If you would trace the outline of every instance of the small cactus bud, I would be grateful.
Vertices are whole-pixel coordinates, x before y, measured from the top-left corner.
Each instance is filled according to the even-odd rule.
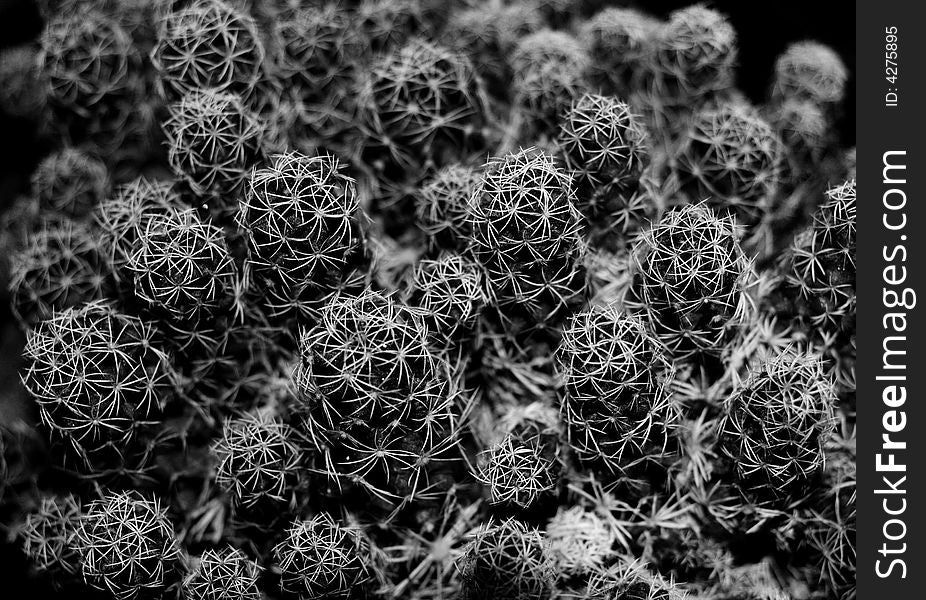
[[[424,323],[429,333],[439,340],[439,347],[448,348],[472,335],[475,330],[481,309],[485,302],[480,276],[476,265],[457,255],[444,255],[436,260],[422,260],[416,265],[408,293],[408,304],[422,309]]]
[[[362,0],[357,7],[354,19],[366,43],[366,54],[376,55],[405,43],[409,38],[422,32],[425,26],[421,0]]]
[[[425,233],[429,247],[449,250],[463,250],[470,236],[467,212],[468,203],[482,176],[477,169],[457,164],[452,164],[436,172],[418,191],[418,201],[416,205],[417,225]]]
[[[549,542],[551,559],[556,570],[571,576],[580,576],[602,570],[616,553],[617,534],[607,522],[595,512],[586,510],[579,506],[562,507],[549,522],[546,529],[546,536]]]
[[[241,550],[229,546],[219,550],[211,549],[204,552],[196,561],[192,570],[183,581],[183,597],[188,600],[260,600],[264,597],[257,584],[262,570],[259,565],[248,558]]]
[[[20,533],[23,544],[23,551],[36,567],[42,571],[75,575],[80,571],[79,557],[75,547],[78,524],[81,516],[81,507],[78,499],[71,495],[61,497],[43,496],[37,509],[27,514]]]
[[[635,86],[651,50],[660,25],[659,20],[633,9],[616,7],[608,7],[600,11],[582,26],[579,37],[585,44],[592,61],[591,78],[602,85],[607,92],[626,96]]]
[[[12,117],[35,120],[40,118],[46,106],[47,98],[47,87],[37,54],[37,49],[30,45],[21,45],[0,50],[0,110]]]
[[[95,158],[80,150],[72,148],[66,148],[45,158],[37,167],[31,178],[32,191],[43,210],[57,212],[72,218],[82,218],[95,208],[109,193],[109,176],[104,164]]]
[[[832,48],[817,42],[805,41],[792,44],[778,57],[775,66],[775,73],[772,90],[772,98],[781,101],[788,99],[803,99],[824,106],[841,102],[845,95],[849,72],[839,55]]]
[[[523,441],[517,436],[507,435],[503,440],[480,454],[480,467],[476,479],[488,486],[492,504],[502,504],[522,509],[528,509],[538,504],[542,497],[552,493],[557,483],[557,470],[554,458],[545,455],[544,445],[538,436]]]

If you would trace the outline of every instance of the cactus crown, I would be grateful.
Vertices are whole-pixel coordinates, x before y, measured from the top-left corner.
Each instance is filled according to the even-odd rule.
[[[220,487],[230,492],[235,502],[245,508],[253,506],[266,499],[281,503],[286,501],[301,457],[301,451],[293,440],[295,434],[288,425],[263,413],[248,413],[242,417],[226,422],[222,436],[213,447],[213,453],[218,460],[216,482]]]
[[[30,45],[21,45],[0,49],[0,110],[13,117],[28,119],[38,119],[47,103],[47,87],[41,67],[37,59],[37,49]]]
[[[77,573],[80,567],[75,546],[76,542],[77,528],[81,514],[80,501],[71,494],[63,497],[47,496],[42,497],[38,508],[27,515],[20,532],[24,552],[38,569],[44,571],[59,570],[72,575]]]
[[[50,317],[57,311],[103,298],[109,287],[109,267],[94,232],[78,223],[68,220],[57,222],[44,222],[40,230],[28,239],[28,244],[12,258],[10,278],[8,287],[11,297],[11,308],[22,325],[27,327]]]
[[[498,443],[481,453],[480,458],[480,467],[476,475],[476,479],[489,486],[492,504],[503,504],[525,509],[532,507],[545,495],[553,491],[557,482],[554,458],[546,455],[544,445],[538,435],[523,441],[519,436],[508,434]]]
[[[551,560],[557,569],[569,575],[583,575],[603,569],[609,560],[615,556],[615,545],[618,538],[616,533],[606,521],[596,513],[585,509],[580,506],[574,506],[567,508],[561,508],[549,522],[546,529],[546,535],[550,549]]]
[[[802,499],[812,478],[819,474],[824,464],[823,446],[834,425],[835,392],[832,382],[824,373],[820,357],[788,350],[753,369],[749,377],[725,402],[725,413],[720,425],[720,449],[733,463],[740,489],[753,501],[782,509],[792,501]]]
[[[741,323],[751,311],[751,304],[745,290],[752,282],[752,267],[740,247],[732,218],[716,216],[704,203],[671,210],[656,224],[642,232],[632,251],[633,281],[626,301],[630,307],[645,314],[648,324],[676,359],[702,352],[719,352],[732,327]]]
[[[791,98],[804,99],[822,105],[837,103],[844,99],[849,72],[839,55],[831,48],[818,42],[807,41],[791,44],[776,61],[772,94],[773,98],[780,100]]]
[[[198,90],[206,90],[218,93],[234,93],[246,98],[259,80],[264,56],[264,50],[253,19],[230,4],[220,0],[195,0],[191,4],[165,15],[161,23],[157,43],[152,52],[152,61],[157,70],[163,94],[169,99],[178,99],[188,93]]]
[[[422,260],[416,265],[409,290],[409,303],[423,310],[423,320],[429,332],[447,342],[458,340],[460,336],[473,331],[476,326],[480,311],[485,301],[479,272],[475,264],[458,255],[444,255],[436,260]]]
[[[306,92],[318,97],[336,81],[349,75],[352,66],[361,50],[361,39],[356,28],[352,26],[350,14],[343,7],[336,4],[325,4],[320,7],[316,6],[295,9],[293,14],[277,22],[274,27],[274,32],[281,47],[279,65],[282,74],[295,80],[305,86]]]
[[[369,547],[363,536],[356,530],[340,525],[327,513],[321,513],[308,520],[293,522],[287,531],[285,539],[273,549],[275,560],[282,570],[281,587],[284,592],[298,595],[309,600],[328,598],[340,599],[354,597],[362,587],[368,584],[372,578],[369,561]]]
[[[251,560],[240,550],[229,546],[222,549],[208,549],[199,557],[191,571],[183,581],[183,596],[192,600],[260,600],[263,596],[258,584],[262,569],[258,564]]]
[[[205,195],[210,193],[229,194],[237,189],[250,172],[250,167],[261,157],[264,132],[263,126],[235,95],[196,91],[186,95],[177,103],[170,106],[170,118],[163,124],[168,141],[168,160],[175,173],[186,181],[196,194]]]
[[[467,209],[469,201],[482,176],[477,169],[457,164],[453,164],[439,170],[420,188],[416,205],[417,225],[426,235],[430,244],[449,250],[462,250],[469,237],[469,229],[467,221]]]
[[[80,218],[88,214],[96,205],[102,201],[109,191],[109,176],[105,166],[102,162],[82,151],[74,148],[66,148],[45,158],[37,167],[31,178],[31,182],[33,194],[45,210],[58,212],[70,217]]]
[[[553,572],[546,555],[546,543],[538,530],[510,517],[500,522],[492,519],[470,534],[468,541],[457,561],[457,567],[461,572],[464,583],[464,598],[495,598],[509,600],[524,598],[546,598],[550,593],[553,581]]]
[[[545,29],[523,37],[512,52],[511,63],[514,73],[512,84],[516,104],[524,110],[528,118],[542,129],[554,130],[562,114],[585,89],[585,78],[590,62],[588,55],[578,40],[568,33]]]
[[[374,54],[389,50],[405,41],[410,35],[414,35],[420,32],[424,26],[424,17],[422,9],[421,0],[361,0],[355,11],[355,21],[359,26],[368,47],[366,52]]]
[[[84,458],[111,446],[118,452],[164,405],[173,391],[174,379],[167,356],[153,346],[154,330],[140,320],[120,314],[104,303],[91,303],[78,308],[68,309],[39,324],[30,334],[25,350],[27,367],[22,377],[24,385],[38,403],[42,420],[52,431],[65,437]]]
[[[85,580],[94,587],[112,593],[118,600],[132,600],[148,593],[156,594],[163,591],[170,583],[181,553],[171,525],[158,500],[145,498],[137,492],[110,492],[100,499],[89,504],[81,520],[77,533],[77,542]]]
[[[237,277],[234,264],[227,248],[223,231],[218,227],[200,219],[193,208],[152,215],[147,221],[142,243],[133,255],[129,266],[135,277],[137,295],[154,310],[163,314],[169,321],[179,324],[194,324],[204,319],[215,316],[233,303],[237,287]]]

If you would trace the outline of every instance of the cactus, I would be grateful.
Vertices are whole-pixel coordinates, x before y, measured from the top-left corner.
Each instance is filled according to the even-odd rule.
[[[596,308],[578,314],[568,322],[555,355],[563,383],[560,411],[567,428],[569,444],[579,458],[614,474],[623,474],[642,461],[659,460],[674,453],[674,432],[682,413],[669,392],[673,370],[659,341],[648,333],[641,319],[622,314],[614,307]]]
[[[470,199],[482,176],[477,169],[459,164],[451,164],[438,171],[418,190],[416,208],[417,226],[426,235],[428,246],[434,249],[463,250],[470,237],[469,225],[467,221],[467,209]]]
[[[502,521],[491,519],[468,535],[469,539],[457,561],[457,568],[461,571],[463,579],[463,597],[469,600],[500,600],[545,599],[551,597],[554,574],[546,552],[546,543],[540,531],[513,518]]]
[[[27,514],[20,533],[24,553],[40,571],[70,575],[76,575],[80,570],[79,557],[75,547],[78,526],[81,515],[80,501],[72,495],[59,497],[48,495],[41,498],[39,505],[35,510]]]
[[[488,297],[514,331],[556,322],[570,306],[578,302],[584,289],[584,276],[579,263],[585,251],[580,214],[575,205],[576,200],[571,177],[557,165],[550,155],[530,149],[491,160],[469,206],[469,225],[472,231],[470,251],[484,270]]]
[[[401,504],[427,498],[442,484],[434,472],[441,463],[452,460],[451,454],[458,442],[459,425],[455,407],[456,390],[448,379],[449,365],[429,349],[427,331],[419,315],[391,298],[369,290],[357,296],[335,297],[324,307],[319,325],[304,332],[300,344],[301,361],[294,374],[299,400],[297,406],[316,448],[325,456],[326,474],[340,485],[351,481],[387,504]]]
[[[550,453],[540,436],[517,436],[508,434],[499,442],[483,452],[479,458],[480,466],[475,478],[489,487],[491,503],[503,505],[523,510],[535,507],[543,498],[552,494],[558,482],[558,469],[554,457]]]
[[[481,130],[486,118],[487,106],[469,58],[417,37],[371,64],[369,75],[362,81],[359,95],[366,150],[372,161],[386,159],[406,170],[428,166],[440,166],[454,162],[474,151],[482,149]]]
[[[747,292],[754,282],[753,267],[740,248],[732,218],[716,216],[704,203],[671,210],[657,223],[640,234],[631,255],[633,278],[625,300],[629,308],[644,315],[648,326],[668,349],[671,355],[678,360],[702,354],[718,354],[739,325],[745,321],[754,308]]]
[[[38,50],[30,45],[20,45],[0,50],[0,110],[12,117],[35,120],[40,118],[46,106],[47,98],[47,85],[44,79],[44,75],[38,61]]]
[[[826,152],[832,144],[830,124],[824,111],[816,104],[811,101],[789,98],[778,104],[774,105],[768,118],[780,139],[786,152],[787,165],[786,180],[796,183],[812,177],[824,177],[822,160]]]
[[[162,17],[157,42],[150,58],[157,71],[162,95],[170,101],[179,100],[186,95],[198,91],[208,91],[218,94],[231,93],[246,99],[257,84],[264,58],[264,49],[252,18],[232,5],[221,0],[197,0]]]
[[[307,520],[293,522],[287,530],[285,538],[273,550],[274,560],[281,570],[280,585],[283,592],[308,600],[325,598],[338,599],[362,598],[373,578],[369,544],[361,533],[353,528],[338,524],[329,513],[321,513]]]
[[[412,37],[422,32],[425,26],[421,0],[362,0],[357,7],[354,18],[357,26],[365,41],[366,54],[373,55],[388,51],[403,44]]]
[[[657,19],[630,8],[609,7],[603,9],[582,25],[579,37],[585,44],[592,61],[590,78],[597,83],[607,92],[627,96],[640,82],[641,75],[646,71],[648,58],[653,50],[660,23]]]
[[[27,245],[10,258],[10,280],[8,286],[13,313],[20,325],[27,329],[38,322],[51,317],[58,311],[104,298],[111,287],[109,267],[93,230],[69,221],[45,223],[39,231],[29,237]]]
[[[258,584],[262,569],[258,564],[251,560],[241,550],[228,546],[221,549],[208,549],[196,561],[190,572],[185,578],[182,585],[183,597],[189,600],[261,600],[263,596]]]
[[[84,579],[92,587],[108,592],[119,600],[129,600],[163,593],[172,583],[177,574],[181,552],[170,522],[158,499],[150,499],[133,492],[108,492],[100,499],[90,503],[80,521],[76,537],[76,545],[80,555]]]
[[[293,152],[275,156],[272,165],[254,171],[249,179],[242,199],[237,220],[247,237],[250,267],[260,280],[267,296],[264,301],[270,308],[270,313],[285,315],[294,309],[300,315],[316,304],[344,281],[364,256],[364,228],[367,219],[359,203],[353,180],[342,173],[340,162],[336,157],[325,155],[311,157]]]
[[[595,572],[578,589],[568,590],[561,596],[566,600],[608,600],[616,598],[647,600],[684,600],[687,596],[686,592],[672,581],[667,581],[660,576],[650,572],[642,562],[636,560],[626,561]]]
[[[461,256],[447,254],[435,260],[422,260],[416,265],[408,291],[408,305],[420,308],[423,312],[423,321],[429,333],[437,339],[439,348],[449,348],[470,338],[475,331],[481,310],[485,302],[478,267]]]
[[[66,148],[48,156],[39,163],[31,178],[32,193],[37,199],[43,210],[62,214],[68,217],[79,219],[87,215],[108,195],[110,187],[109,175],[104,164],[94,157],[78,149]]]
[[[567,33],[545,29],[522,38],[513,51],[510,59],[513,71],[512,88],[515,105],[521,109],[530,129],[535,129],[541,132],[555,132],[561,116],[587,88],[586,76],[590,61],[587,53],[577,39]]]
[[[216,484],[230,494],[235,505],[247,509],[258,507],[285,504],[291,495],[298,480],[298,469],[301,458],[301,451],[295,442],[295,432],[279,420],[262,413],[248,413],[241,417],[227,421],[224,426],[222,436],[213,447],[212,452],[217,461],[216,474]]]
[[[164,124],[164,130],[168,140],[168,160],[175,174],[187,182],[195,193],[201,195],[218,194],[230,195],[238,189],[249,173],[251,166],[261,159],[264,133],[263,127],[253,114],[245,107],[237,96],[207,92],[192,92],[170,107],[170,117]],[[223,206],[230,204],[226,199]]]
[[[806,100],[824,107],[839,103],[844,98],[849,77],[849,72],[839,55],[831,48],[821,43],[810,41],[792,43],[776,60],[774,71],[775,73],[771,93],[773,100],[780,101],[791,99]]]
[[[547,525],[546,534],[549,544],[551,559],[557,571],[568,576],[579,576],[586,575],[602,570],[616,555],[617,533],[608,522],[595,512],[586,510],[579,506],[573,506],[568,508],[562,507]]]
[[[824,375],[822,362],[818,356],[787,351],[751,370],[749,377],[725,400],[724,413],[719,426],[719,445],[721,452],[733,465],[737,487],[752,504],[773,509],[784,509],[794,502],[804,499],[824,466],[824,444],[833,428],[835,397],[833,383]]]
[[[22,375],[23,384],[39,405],[42,422],[55,434],[62,436],[89,465],[96,456],[108,451],[120,455],[139,433],[150,427],[175,390],[175,377],[166,355],[156,348],[152,327],[135,318],[120,314],[105,304],[97,302],[65,310],[38,325],[29,335],[24,353],[27,365]]]
[[[689,134],[681,143],[672,164],[672,174],[682,195],[692,203],[707,199],[708,203],[720,213],[734,215],[739,225],[750,227],[757,225],[766,214],[779,186],[781,174],[782,146],[776,134],[753,108],[736,103],[731,103],[697,112],[691,124]]]

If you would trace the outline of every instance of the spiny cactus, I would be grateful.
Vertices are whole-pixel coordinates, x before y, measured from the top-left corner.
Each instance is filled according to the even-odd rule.
[[[372,159],[384,152],[386,159],[404,168],[427,166],[440,166],[456,161],[482,146],[482,128],[486,118],[487,107],[474,70],[468,58],[425,40],[416,38],[374,62],[361,85],[359,102],[363,119],[364,142]]]
[[[47,86],[38,58],[38,50],[29,44],[0,49],[0,110],[15,118],[31,119],[36,120],[41,116],[46,106],[47,98]]]
[[[581,576],[601,570],[616,556],[617,533],[605,519],[593,511],[587,510],[578,505],[567,508],[562,507],[547,525],[546,531],[551,559],[557,570],[569,576]]]
[[[579,39],[583,41],[592,60],[592,64],[590,77],[606,91],[624,96],[629,94],[636,86],[655,42],[655,38],[660,26],[659,20],[631,8],[609,7],[603,9],[582,25]]]
[[[175,391],[175,380],[167,356],[156,347],[152,327],[135,318],[123,315],[102,303],[91,303],[78,308],[66,309],[38,325],[29,335],[25,349],[26,367],[22,375],[23,384],[38,403],[42,422],[54,433],[63,437],[88,464],[92,464],[93,457],[106,451],[122,453],[137,434],[150,426]]]
[[[46,222],[39,231],[29,237],[25,247],[10,258],[10,280],[8,286],[13,313],[23,327],[27,328],[61,310],[104,298],[111,287],[109,266],[93,230],[71,221]]]
[[[578,589],[565,591],[562,596],[565,600],[611,600],[616,598],[631,600],[683,600],[688,597],[683,588],[649,571],[643,563],[635,560],[621,562],[593,573]]]
[[[239,549],[228,546],[221,549],[209,549],[196,559],[190,572],[185,578],[182,585],[183,597],[189,600],[260,600],[264,597],[258,585],[262,568]]]
[[[178,569],[181,552],[165,510],[157,498],[146,498],[136,491],[124,492],[108,492],[101,499],[91,502],[87,507],[78,527],[76,541],[85,581],[93,587],[110,593],[119,600],[129,600],[163,593],[173,582]]]
[[[162,94],[169,100],[178,100],[187,94],[200,90],[218,93],[234,93],[246,98],[256,85],[264,58],[264,50],[253,19],[232,4],[219,0],[196,0],[187,6],[168,13],[162,18],[157,43],[152,52],[152,62],[157,70]]]
[[[556,321],[568,307],[578,301],[584,288],[584,278],[579,262],[585,251],[580,214],[575,205],[575,195],[571,176],[556,165],[552,156],[529,149],[491,160],[469,206],[469,225],[472,231],[470,250],[485,271],[488,297],[515,329],[526,329]]]
[[[486,450],[479,456],[480,464],[476,478],[489,487],[491,504],[498,504],[521,509],[529,509],[537,505],[543,498],[552,494],[558,482],[558,467],[554,456],[547,450],[546,445],[540,436],[519,436],[508,434],[503,439]]]
[[[219,194],[229,195],[236,191],[247,176],[252,165],[259,161],[262,154],[263,126],[235,95],[206,92],[192,92],[170,107],[170,117],[164,124],[164,130],[168,140],[168,160],[175,174],[186,181],[195,193],[200,195]],[[228,200],[223,200],[223,206],[231,204]]]
[[[529,126],[541,132],[555,132],[561,116],[586,89],[586,76],[590,62],[588,55],[578,40],[568,33],[545,29],[522,38],[512,52],[510,59],[513,71],[512,88],[515,103],[522,111]]]
[[[66,148],[48,156],[39,163],[31,178],[32,192],[44,210],[57,212],[72,218],[82,218],[95,208],[108,194],[110,186],[109,175],[104,164],[94,157],[78,149]]]
[[[688,135],[682,142],[672,162],[673,175],[683,196],[693,202],[705,200],[720,213],[735,215],[738,224],[747,227],[755,226],[764,217],[779,186],[782,155],[781,143],[771,126],[751,107],[737,103],[725,103],[718,107],[706,109],[697,113],[692,121]]]
[[[174,210],[161,214],[155,214],[147,219],[142,242],[131,257],[129,267],[134,276],[137,296],[146,303],[151,310],[176,326],[193,325],[217,316],[230,307],[235,300],[238,284],[236,270],[228,250],[223,232],[219,227],[201,219],[193,209]]]
[[[474,333],[485,300],[479,271],[476,265],[459,255],[446,254],[435,260],[422,260],[416,265],[407,294],[409,305],[420,308],[423,312],[423,321],[429,333],[439,340],[438,347],[448,348],[467,339]]]
[[[463,250],[469,238],[469,225],[467,221],[467,209],[470,199],[482,176],[480,170],[460,164],[451,164],[439,170],[418,190],[416,207],[417,225],[426,236],[428,245],[434,249]]]
[[[275,156],[271,165],[254,171],[248,181],[237,219],[247,238],[250,264],[267,296],[264,300],[273,315],[285,315],[294,311],[300,315],[342,283],[351,268],[356,267],[364,255],[364,229],[367,218],[360,206],[353,180],[342,173],[340,161],[335,156],[323,155],[310,157],[297,152]]]
[[[748,499],[757,505],[783,509],[793,502],[803,500],[824,465],[824,443],[832,430],[835,399],[833,384],[824,374],[822,362],[818,356],[787,351],[754,369],[744,383],[726,400],[719,435],[720,450],[732,463],[736,478],[736,485]]]
[[[628,307],[644,316],[648,326],[668,349],[673,358],[681,359],[702,353],[717,354],[734,331],[753,310],[747,291],[754,281],[752,266],[739,245],[732,218],[716,216],[704,203],[668,211],[660,221],[641,233],[631,255],[633,278],[626,300]]]
[[[362,533],[353,528],[340,525],[329,513],[320,513],[310,519],[293,522],[286,532],[286,536],[273,550],[274,560],[281,570],[280,585],[283,592],[306,600],[363,598],[373,578],[369,544]]]
[[[148,219],[155,214],[164,215],[175,209],[181,209],[184,205],[172,182],[151,180],[144,177],[140,177],[119,187],[112,196],[102,201],[96,208],[93,215],[96,229],[100,237],[100,244],[110,264],[114,278],[118,281],[132,280],[131,272],[126,273],[131,258],[146,232]]]
[[[794,239],[790,250],[781,261],[785,276],[783,295],[793,297],[794,311],[812,328],[820,327],[850,332],[854,330],[856,273],[856,181],[851,179],[826,191],[826,201],[814,212],[812,225]]]
[[[770,123],[778,135],[786,152],[787,178],[795,183],[810,177],[821,177],[825,174],[818,172],[823,169],[822,161],[825,153],[832,142],[829,123],[826,114],[818,105],[811,101],[789,98],[773,107],[768,117]]]
[[[824,107],[841,102],[845,95],[849,72],[839,55],[831,48],[821,43],[810,41],[792,43],[776,60],[772,92],[772,100],[800,99],[807,100]]]
[[[458,441],[459,423],[455,406],[456,390],[448,379],[449,365],[431,352],[426,328],[417,312],[397,303],[391,298],[369,290],[359,295],[334,298],[324,307],[319,325],[304,332],[300,345],[301,361],[294,374],[299,397],[298,407],[316,447],[324,454],[327,475],[341,484],[353,482],[388,503],[403,503],[426,497],[443,482],[432,471],[453,458],[451,454]]]
[[[602,466],[609,473],[623,474],[641,461],[654,460],[673,453],[673,431],[680,418],[680,410],[669,393],[673,370],[659,341],[648,333],[642,321],[636,317],[620,313],[616,307],[596,307],[572,317],[567,325],[555,354],[564,385],[561,397],[560,412],[567,427],[569,443],[580,459]]]
[[[215,444],[212,451],[218,463],[216,469],[216,483],[230,494],[235,504],[245,509],[254,508],[267,503],[279,505],[288,501],[298,480],[298,469],[302,453],[295,441],[295,431],[281,421],[262,412],[246,414],[242,417],[227,421],[224,426],[222,436]]]
[[[373,55],[387,51],[404,43],[412,36],[423,32],[425,26],[423,9],[421,0],[362,0],[356,8],[354,18],[357,26],[365,41],[367,55]]]
[[[39,506],[27,515],[20,531],[24,553],[40,571],[62,572],[72,576],[80,571],[79,557],[75,547],[77,529],[81,515],[80,501],[73,495],[58,497],[49,495],[41,498]]]
[[[585,93],[571,105],[561,122],[558,141],[566,167],[571,171],[575,180],[580,209],[592,220],[607,214],[611,204],[622,204],[614,197],[633,194],[643,170],[649,161],[645,132],[637,117],[632,114],[629,106],[613,97]]]
[[[547,555],[546,543],[540,531],[513,518],[502,521],[491,519],[469,535],[469,540],[457,560],[456,565],[463,577],[463,597],[469,600],[523,600],[528,599],[541,600],[551,597],[554,574]]]
[[[653,91],[662,101],[679,105],[694,101],[702,101],[705,97],[732,88],[737,57],[736,32],[724,15],[701,4],[674,11],[666,23],[661,26],[656,35],[650,67],[653,71]]]

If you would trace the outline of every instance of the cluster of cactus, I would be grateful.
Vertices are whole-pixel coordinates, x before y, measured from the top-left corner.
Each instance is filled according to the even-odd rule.
[[[68,596],[86,591],[113,598],[486,600],[735,598],[849,599],[854,591],[855,160],[835,131],[850,74],[833,50],[811,41],[786,47],[770,74],[767,101],[754,107],[736,88],[737,33],[722,12],[698,4],[658,18],[637,9],[566,0],[470,0],[448,9],[428,0],[333,2],[213,0],[43,0],[45,28],[37,44],[0,52],[0,110],[29,124],[45,152],[0,223],[12,317],[27,334],[21,384],[39,415],[28,443],[17,428],[0,427],[0,523],[14,534],[35,573]]]

